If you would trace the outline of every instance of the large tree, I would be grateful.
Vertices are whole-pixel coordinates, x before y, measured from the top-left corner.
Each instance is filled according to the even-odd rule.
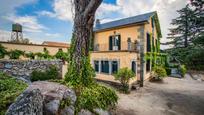
[[[188,47],[189,43],[191,42],[192,34],[191,28],[192,26],[193,13],[192,9],[189,8],[189,5],[186,5],[186,7],[181,9],[181,10],[176,11],[179,13],[179,17],[178,17],[174,19],[173,19],[171,24],[176,27],[170,29],[170,33],[168,37],[168,39],[171,39],[171,42],[166,43],[169,45],[169,44],[173,44],[174,46],[174,48],[183,47]]]
[[[204,48],[204,1],[202,0],[191,0],[191,4],[186,5],[186,7],[178,11],[179,15],[180,16],[175,19],[173,19],[172,23],[175,27],[175,28],[170,29],[170,33],[168,38],[172,40],[173,41],[166,43],[168,44],[172,44],[175,46],[171,49],[167,50],[167,51],[170,55],[175,57],[181,61],[182,63],[186,64],[189,69],[203,70],[204,68],[204,58],[203,60],[204,52],[203,53]]]
[[[75,12],[74,19],[74,27],[71,45],[70,52],[68,69],[68,73],[66,75],[66,80],[70,82],[71,80],[72,85],[76,85],[80,86],[87,85],[91,82],[92,77],[94,76],[94,72],[90,64],[89,56],[89,52],[90,40],[93,29],[94,22],[95,16],[95,12],[102,2],[102,0],[73,0],[74,6],[74,14]]]
[[[195,45],[201,44],[204,48],[204,1],[202,0],[191,0],[191,5],[194,12],[195,17],[192,23],[193,25],[193,29],[195,37],[194,37],[193,41]]]

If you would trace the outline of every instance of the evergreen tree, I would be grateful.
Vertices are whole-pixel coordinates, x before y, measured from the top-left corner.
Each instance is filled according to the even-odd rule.
[[[171,24],[176,27],[170,29],[170,34],[168,34],[168,39],[171,39],[171,42],[166,43],[166,44],[170,45],[168,44],[174,45],[174,48],[183,47],[188,47],[191,42],[192,34],[193,34],[191,30],[192,25],[192,21],[194,17],[193,12],[193,10],[189,8],[189,5],[186,5],[186,7],[181,9],[181,10],[176,11],[179,13],[179,17],[178,17],[175,19],[173,19]]]
[[[193,29],[192,29],[194,33],[194,37],[193,42],[195,45],[201,44],[200,45],[204,46],[204,1],[202,0],[191,0],[191,5],[194,12],[194,17],[195,17],[192,23],[193,25]]]

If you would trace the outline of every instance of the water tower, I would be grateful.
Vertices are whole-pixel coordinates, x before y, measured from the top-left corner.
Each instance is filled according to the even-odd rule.
[[[11,41],[15,41],[18,42],[23,40],[22,26],[20,24],[16,23],[17,24],[12,24],[12,30],[11,37]]]

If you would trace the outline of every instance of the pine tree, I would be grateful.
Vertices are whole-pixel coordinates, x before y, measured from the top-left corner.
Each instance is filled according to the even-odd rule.
[[[196,45],[200,44],[204,46],[204,1],[202,0],[191,0],[191,5],[194,12],[194,17],[195,17],[192,23],[193,25],[192,29],[194,33],[194,37],[193,41],[195,45]]]
[[[183,47],[188,47],[190,43],[191,44],[192,32],[191,33],[192,22],[193,16],[194,18],[193,12],[189,7],[189,5],[186,5],[186,7],[181,9],[181,10],[176,11],[179,13],[179,17],[178,17],[175,19],[173,19],[171,24],[176,27],[170,29],[170,33],[167,38],[172,40],[170,41],[172,42],[165,43],[169,45],[169,44],[174,45],[174,48]]]

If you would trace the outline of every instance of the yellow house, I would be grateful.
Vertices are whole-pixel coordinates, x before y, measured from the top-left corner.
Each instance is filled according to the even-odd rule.
[[[91,53],[91,61],[92,65],[96,72],[96,78],[100,80],[118,82],[114,80],[113,73],[117,72],[121,68],[127,67],[135,73],[136,77],[129,82],[132,83],[140,80],[140,63],[141,61],[140,56],[141,52],[146,53],[151,52],[153,47],[159,51],[159,39],[161,38],[161,34],[159,22],[158,17],[156,11],[148,13],[131,17],[110,22],[102,24],[101,25],[99,20],[96,21],[96,25],[94,29],[94,47]],[[145,60],[144,68],[144,81],[150,77],[151,65],[151,60]]]

